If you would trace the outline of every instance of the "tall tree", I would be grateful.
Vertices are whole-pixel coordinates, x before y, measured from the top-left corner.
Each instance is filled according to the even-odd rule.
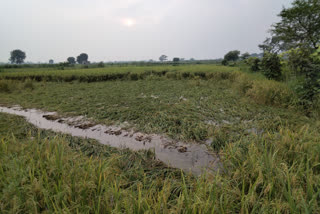
[[[68,63],[71,64],[75,64],[76,62],[75,58],[73,57],[68,57],[67,60]]]
[[[173,62],[177,62],[176,63],[180,61],[180,58],[176,57],[174,57],[173,60]]]
[[[161,55],[159,58],[160,61],[162,62],[167,60],[167,56],[165,55]]]
[[[24,61],[26,57],[26,56],[25,52],[22,51],[18,49],[11,51],[10,55],[11,55],[9,60],[11,60],[9,61],[13,64],[22,64]]]
[[[300,48],[310,50],[311,52],[315,50],[319,44],[320,40],[320,0],[295,0],[292,4],[292,8],[284,8],[279,15],[281,21],[273,25],[271,31],[271,38],[269,38],[259,47],[265,51],[274,52],[285,51],[294,48]]]
[[[250,57],[250,55],[247,51],[245,54],[244,52],[241,56],[241,59],[244,60],[245,60]]]
[[[231,51],[227,53],[224,57],[225,60],[228,61],[237,61],[239,59],[240,51],[236,50],[232,51]]]
[[[85,53],[81,53],[77,58],[77,62],[80,64],[82,64],[88,62],[88,55]]]

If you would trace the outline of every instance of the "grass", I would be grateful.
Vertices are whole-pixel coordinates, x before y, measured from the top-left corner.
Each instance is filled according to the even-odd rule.
[[[18,104],[24,107],[55,111],[62,115],[83,115],[96,122],[106,124],[117,124],[127,121],[136,129],[144,132],[165,134],[177,139],[202,143],[208,138],[212,140],[212,147],[220,152],[225,169],[224,173],[196,178],[182,173],[178,170],[168,168],[155,160],[152,152],[132,152],[128,150],[118,150],[87,140],[36,129],[19,117],[0,114],[0,209],[2,213],[35,213],[42,212],[71,213],[232,213],[320,213],[320,119],[306,117],[297,104],[295,94],[285,84],[267,80],[257,74],[253,75],[237,71],[221,70],[216,66],[210,67],[185,68],[178,66],[182,70],[175,72],[169,71],[162,75],[148,75],[143,78],[123,79],[115,81],[94,81],[90,83],[78,81],[33,81],[29,74],[42,71],[14,72],[12,74],[26,77],[24,82],[8,78],[6,71],[1,74],[5,74],[0,81],[0,103],[7,106]]]

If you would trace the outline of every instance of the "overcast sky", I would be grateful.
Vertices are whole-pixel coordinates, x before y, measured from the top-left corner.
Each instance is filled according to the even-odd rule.
[[[283,6],[288,7],[293,0],[0,0],[1,11],[0,16],[0,62],[7,62],[12,49],[20,49],[26,52],[27,56],[26,61],[43,62],[53,59],[57,62],[64,61],[70,56],[76,56],[83,52],[89,54],[89,61],[141,60],[158,59],[161,54],[165,54],[170,58],[177,57],[203,59],[221,58],[227,51],[237,49],[243,52],[259,52],[258,46],[268,35],[268,30],[271,24],[279,20],[278,15]]]

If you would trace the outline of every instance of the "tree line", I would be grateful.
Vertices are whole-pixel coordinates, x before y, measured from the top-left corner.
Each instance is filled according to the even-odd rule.
[[[17,49],[10,52],[10,56],[9,61],[13,64],[22,64],[26,58],[26,53],[23,51],[19,49]],[[75,58],[76,57],[68,57],[66,62],[72,65],[77,63],[80,64],[90,64],[90,61],[88,61],[88,54],[84,53],[81,53],[80,55]],[[54,62],[51,58],[49,61],[49,64],[53,64]]]

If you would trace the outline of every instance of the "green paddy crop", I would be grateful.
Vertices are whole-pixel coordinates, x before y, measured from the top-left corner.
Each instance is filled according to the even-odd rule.
[[[23,80],[30,79],[38,81],[51,81],[62,82],[60,81],[68,82],[77,80],[81,82],[95,82],[99,81],[122,80],[133,80],[144,79],[149,76],[170,76],[171,73],[172,78],[191,78],[195,76],[198,76],[202,78],[213,78],[209,74],[213,72],[231,72],[239,69],[236,68],[226,67],[211,65],[190,65],[186,66],[152,66],[138,67],[134,66],[120,67],[108,67],[104,68],[82,69],[72,69],[61,70],[54,68],[55,69],[33,68],[5,69],[0,75],[0,79]]]
[[[244,137],[238,141],[227,145],[223,151],[223,164],[227,171],[224,173],[196,178],[183,173],[178,170],[168,168],[155,160],[151,152],[133,152],[126,150],[118,150],[98,144],[96,142],[40,130],[26,123],[23,118],[0,113],[0,209],[2,213],[38,213],[42,212],[55,213],[196,213],[314,213],[320,212],[319,194],[320,184],[320,168],[319,155],[320,149],[319,122],[315,127],[305,126],[295,132],[285,128],[281,128],[278,134],[267,133],[260,137],[256,136],[250,138]]]
[[[293,90],[284,83],[267,80],[260,75],[241,72],[237,67],[224,67],[212,65],[196,65],[192,66],[109,67],[98,69],[69,69],[63,70],[45,69],[12,69],[0,73],[0,104],[8,106],[19,105],[25,108],[36,108],[48,111],[55,111],[62,116],[75,116],[82,115],[93,122],[109,125],[129,124],[129,128],[148,133],[156,133],[169,136],[173,138],[196,143],[210,143],[212,149],[220,153],[225,172],[219,174],[196,177],[165,166],[154,158],[152,151],[133,152],[128,150],[117,150],[88,139],[82,139],[37,129],[19,117],[0,114],[0,211],[4,213],[142,213],[320,213],[320,207],[320,134],[320,124],[316,111],[313,118],[307,117],[299,106],[297,98]]]

